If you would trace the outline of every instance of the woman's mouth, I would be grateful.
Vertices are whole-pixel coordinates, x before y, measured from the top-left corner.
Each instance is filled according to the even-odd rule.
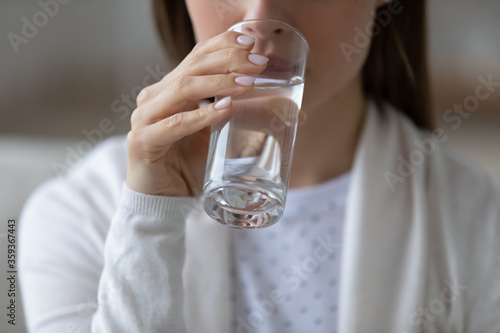
[[[279,78],[290,78],[297,75],[298,67],[297,63],[293,63],[287,59],[271,54],[272,55],[266,55],[269,59],[267,66],[264,71],[260,73],[260,76],[265,76]]]

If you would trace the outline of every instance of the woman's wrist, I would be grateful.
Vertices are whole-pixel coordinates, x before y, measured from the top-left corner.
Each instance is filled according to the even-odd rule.
[[[123,184],[120,206],[125,209],[131,211],[141,214],[152,216],[165,217],[182,217],[183,219],[187,218],[187,214],[194,208],[198,202],[196,198],[188,196],[179,196],[157,195],[147,194],[136,191],[128,186],[125,181]]]

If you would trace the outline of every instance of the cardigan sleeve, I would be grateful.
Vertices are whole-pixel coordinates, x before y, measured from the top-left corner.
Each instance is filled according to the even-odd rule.
[[[92,332],[184,332],[182,271],[185,257],[184,241],[186,212],[196,203],[193,198],[162,197],[146,195],[132,191],[125,184],[119,208],[113,219],[106,241],[104,251],[104,267],[99,284],[98,297],[99,306],[92,320]]]
[[[123,182],[120,196],[110,221],[103,221],[103,217],[107,215],[98,204],[98,194],[93,199],[97,206],[93,208],[78,203],[86,195],[77,195],[66,186],[62,190],[56,186],[49,186],[37,192],[25,206],[21,219],[19,272],[25,315],[29,331],[42,333],[59,332],[184,332],[182,271],[185,257],[184,241],[185,221],[189,212],[195,205],[196,199],[188,197],[164,197],[147,195],[130,190]]]

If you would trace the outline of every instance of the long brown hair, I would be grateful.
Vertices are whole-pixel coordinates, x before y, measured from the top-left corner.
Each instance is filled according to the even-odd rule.
[[[384,100],[404,112],[418,127],[430,129],[434,128],[434,120],[430,104],[427,57],[426,18],[426,1],[398,0],[392,1],[399,1],[402,11],[396,14],[390,15],[390,23],[373,36],[370,51],[363,69],[363,80],[365,93],[373,98],[381,108]],[[161,38],[168,53],[171,63],[175,65],[179,63],[189,54],[196,43],[192,25],[184,0],[153,0],[153,7],[156,24]],[[383,22],[383,14],[389,11],[385,5],[377,10],[375,22]]]

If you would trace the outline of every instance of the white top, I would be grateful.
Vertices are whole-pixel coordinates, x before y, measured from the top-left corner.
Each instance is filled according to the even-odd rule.
[[[137,193],[124,186],[127,155],[125,137],[116,137],[102,143],[71,174],[44,184],[30,197],[20,218],[18,240],[18,269],[25,313],[29,330],[36,333],[115,332],[234,333],[231,328],[234,307],[231,301],[230,229],[209,219],[195,199],[152,196]],[[383,111],[371,104],[354,161],[346,204],[338,285],[337,332],[500,332],[500,204],[500,190],[483,172],[437,143],[443,138],[419,130],[403,115],[389,106]],[[399,156],[407,160],[411,156],[421,155],[411,173],[403,173]]]
[[[231,299],[235,307],[232,332],[254,332],[265,333],[288,332],[303,332],[330,333],[335,330],[337,322],[338,284],[340,269],[341,247],[346,198],[351,174],[350,172],[315,186],[289,190],[283,217],[275,224],[265,229],[251,230],[232,229],[231,235],[232,255],[232,266],[231,275],[233,279]]]

